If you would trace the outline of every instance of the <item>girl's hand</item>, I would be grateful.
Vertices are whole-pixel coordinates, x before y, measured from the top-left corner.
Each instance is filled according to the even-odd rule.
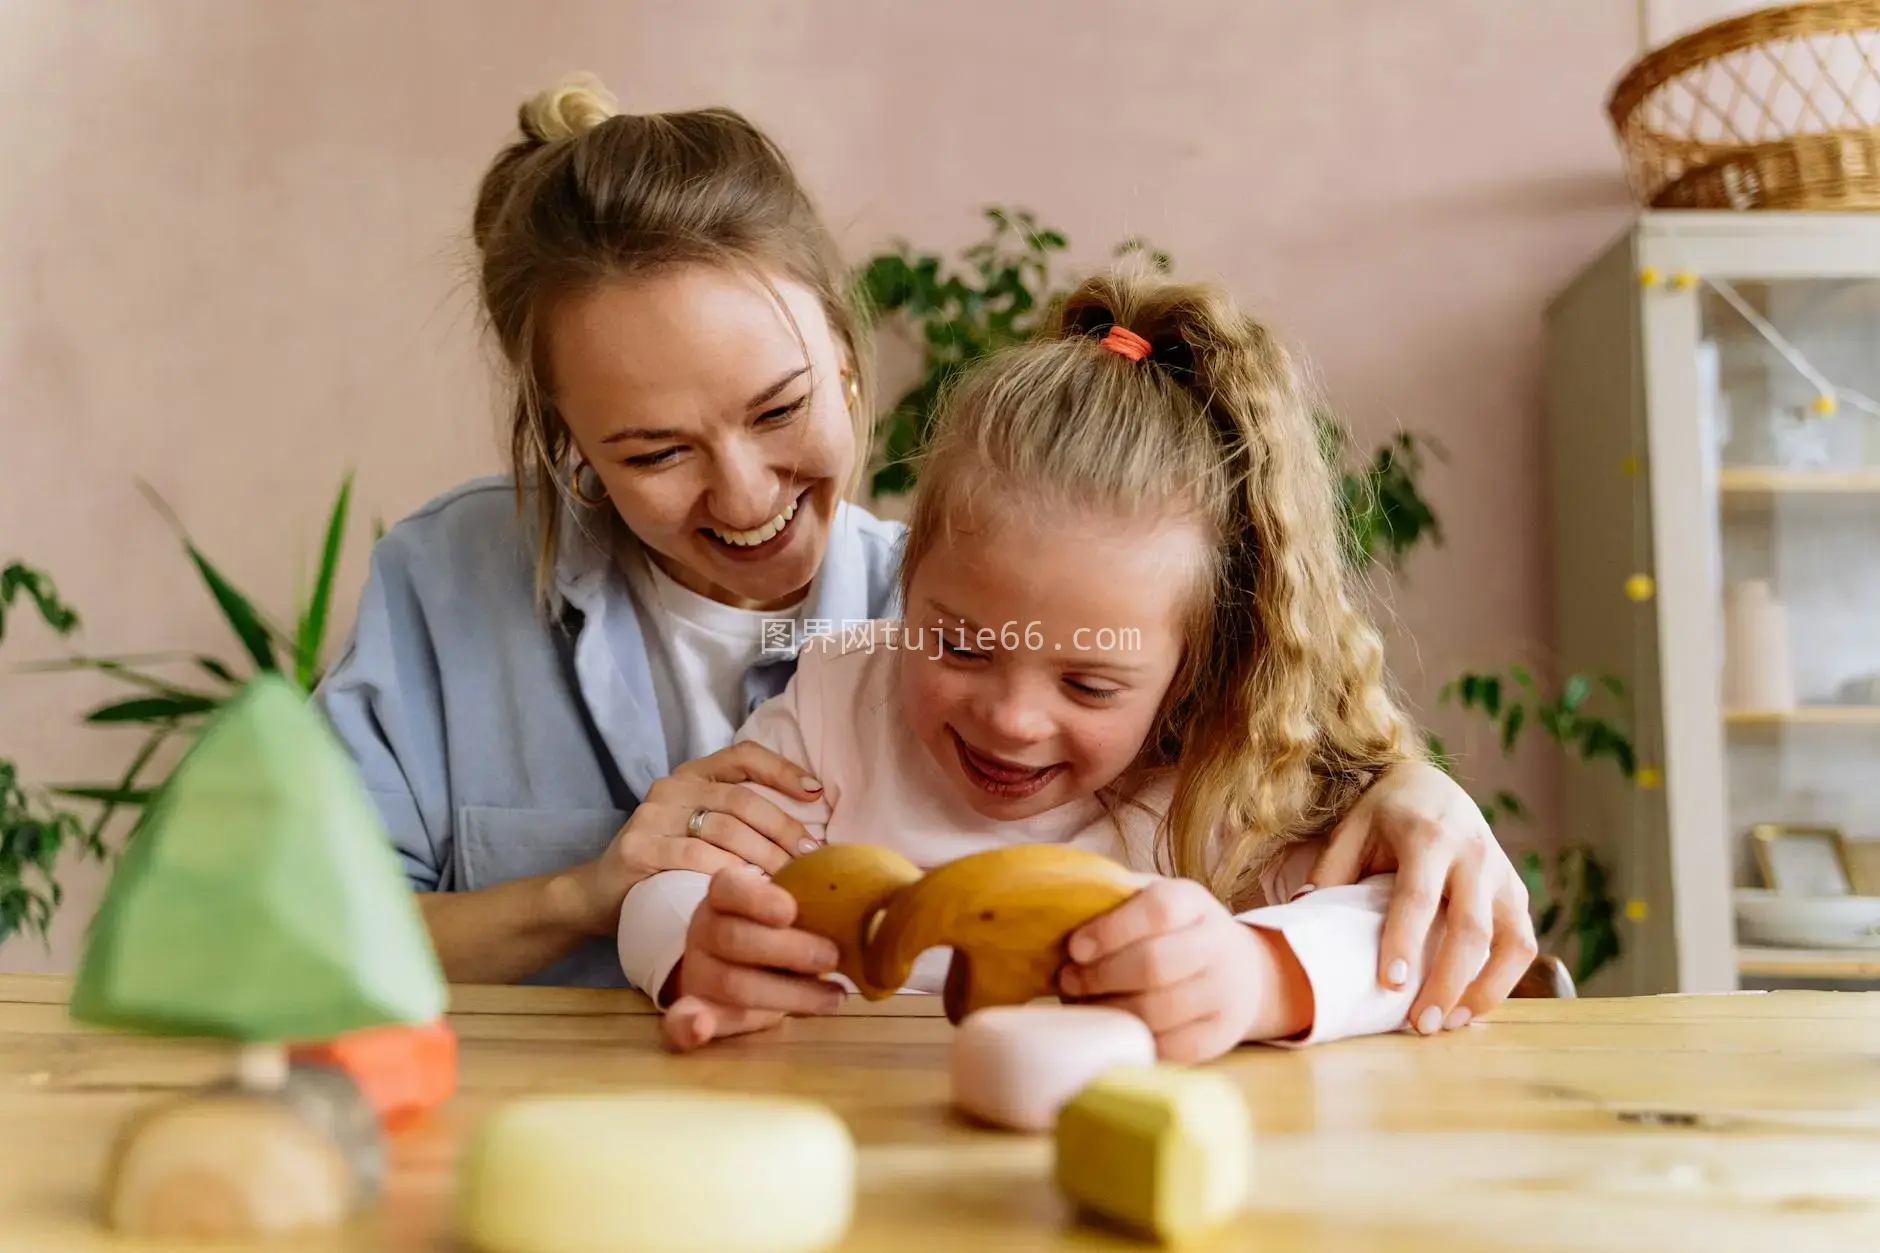
[[[750,865],[772,873],[814,842],[805,826],[741,783],[756,782],[799,800],[812,801],[820,797],[820,784],[805,775],[801,767],[762,745],[745,740],[709,756],[680,765],[670,776],[656,781],[601,857],[571,871],[590,931],[609,935],[617,926],[622,901],[632,886],[660,871],[682,869],[710,873]],[[695,839],[688,828],[694,812],[707,811]]]
[[[1310,1028],[1313,1012],[1310,984],[1282,938],[1237,921],[1203,885],[1188,879],[1157,879],[1123,904],[1074,932],[1068,944],[1071,961],[1060,977],[1060,991],[1066,998],[1110,1005],[1137,1014],[1156,1035],[1158,1054],[1165,1061],[1196,1062],[1219,1056],[1245,1040],[1275,1039],[1298,1034]]]
[[[778,1024],[785,1016],[835,1013],[845,999],[841,987],[817,977],[835,970],[840,956],[833,941],[793,927],[797,905],[792,895],[746,867],[714,874],[706,898],[690,920],[684,953],[675,975],[676,997],[661,1026],[668,1042],[681,1051],[698,1047],[715,1038],[763,1029]]]
[[[1378,977],[1386,986],[1401,988],[1420,961],[1439,906],[1443,908],[1444,939],[1408,1015],[1411,1026],[1427,1035],[1445,1027],[1454,1029],[1488,1013],[1504,1000],[1538,953],[1525,884],[1468,794],[1448,775],[1432,765],[1417,763],[1394,766],[1375,782],[1337,827],[1308,879],[1316,887],[1351,885],[1367,874],[1398,873],[1383,932]]]

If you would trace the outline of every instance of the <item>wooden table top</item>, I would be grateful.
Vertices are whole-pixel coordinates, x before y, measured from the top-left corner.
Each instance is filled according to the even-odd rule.
[[[1215,1063],[1246,1090],[1260,1131],[1254,1208],[1208,1249],[1313,1250],[1782,1250],[1873,1248],[1880,1229],[1880,993],[1781,992],[1722,996],[1510,1002],[1488,1022],[1430,1040],[1398,1034],[1291,1052],[1251,1046]],[[1127,1240],[1077,1224],[1051,1187],[1049,1138],[1008,1135],[965,1126],[948,1111],[948,1027],[933,997],[904,997],[679,1057],[661,1050],[649,1004],[636,994],[567,989],[454,988],[452,1021],[461,1041],[460,1091],[448,1106],[391,1140],[392,1172],[382,1206],[348,1227],[268,1248],[450,1250],[455,1152],[483,1115],[509,1096],[669,1085],[801,1094],[825,1101],[845,1119],[861,1149],[857,1214],[846,1248],[862,1250],[1129,1248]],[[218,1077],[227,1061],[219,1046],[100,1033],[69,1022],[62,979],[0,975],[0,1248],[52,1253],[148,1247],[106,1237],[91,1210],[107,1147],[118,1125],[139,1104]]]

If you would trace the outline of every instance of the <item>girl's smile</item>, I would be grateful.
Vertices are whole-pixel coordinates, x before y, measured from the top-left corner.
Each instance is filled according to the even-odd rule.
[[[1042,790],[1068,766],[1064,761],[1041,767],[1033,767],[1011,762],[976,750],[962,737],[956,728],[949,725],[948,729],[956,745],[963,772],[967,779],[988,795],[1001,800],[1013,801],[1027,799]]]

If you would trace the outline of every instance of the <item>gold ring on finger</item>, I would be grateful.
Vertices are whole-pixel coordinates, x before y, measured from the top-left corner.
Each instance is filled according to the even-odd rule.
[[[697,838],[701,838],[703,834],[703,825],[706,818],[711,811],[705,808],[699,808],[694,810],[689,819],[686,828],[690,836]]]

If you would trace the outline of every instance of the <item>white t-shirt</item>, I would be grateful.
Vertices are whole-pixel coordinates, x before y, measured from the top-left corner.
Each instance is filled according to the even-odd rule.
[[[745,719],[744,684],[746,673],[762,656],[764,623],[797,617],[802,605],[770,610],[747,610],[726,605],[686,589],[657,567],[642,550],[634,549],[622,561],[650,618],[653,680],[672,768],[728,747]]]

